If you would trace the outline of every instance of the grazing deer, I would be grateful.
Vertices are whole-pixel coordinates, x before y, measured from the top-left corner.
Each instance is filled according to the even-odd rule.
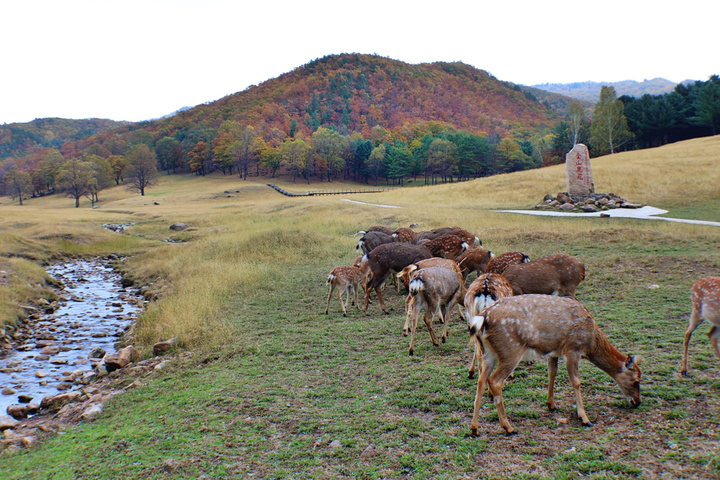
[[[385,306],[384,300],[382,296],[381,288],[387,278],[391,272],[397,273],[410,264],[415,263],[423,259],[433,257],[428,249],[422,246],[401,242],[396,243],[382,244],[371,251],[364,256],[369,267],[369,279],[366,284],[365,291],[365,301],[363,310],[367,315],[367,310],[370,300],[370,295],[373,289],[377,293],[380,305],[385,314],[389,314]]]
[[[474,272],[483,273],[493,259],[494,255],[491,251],[480,248],[475,248],[462,253],[456,259],[456,260],[462,271],[463,279],[466,280],[470,273]]]
[[[720,335],[720,277],[706,277],[698,280],[692,285],[691,289],[692,311],[687,329],[685,334],[684,345],[684,352],[681,372],[683,376],[688,376],[687,360],[689,343],[694,330],[705,320],[713,324],[708,334],[710,342],[714,350],[717,357],[720,358],[720,350],[718,346],[718,338]]]
[[[402,270],[397,276],[409,290],[409,285],[412,275],[417,271],[426,268],[434,267],[445,268],[454,272],[458,275],[460,281],[464,283],[463,277],[459,267],[455,261],[448,259],[436,257],[431,257],[409,265]],[[414,304],[415,298],[412,294],[408,294],[405,304],[406,310],[406,318],[403,330],[403,337],[408,335],[410,328],[412,308]],[[458,309],[462,317],[462,309],[458,302]]]
[[[442,342],[445,343],[448,333],[448,315],[450,311],[463,297],[465,290],[464,286],[456,272],[441,267],[432,267],[418,270],[409,284],[410,293],[415,299],[412,309],[413,315],[409,355],[414,355],[414,341],[419,313],[425,306],[426,310],[424,320],[430,334],[433,345],[439,346],[438,342],[432,327],[432,322],[434,315],[437,310],[444,325],[444,331],[441,337]]]
[[[412,243],[413,239],[416,234],[414,231],[409,228],[402,227],[395,230],[391,235],[396,238],[398,242],[405,242]]]
[[[496,257],[492,258],[485,269],[485,273],[491,273],[502,274],[509,266],[529,262],[530,258],[522,252],[506,252]]]
[[[475,317],[483,314],[484,310],[502,298],[513,295],[512,288],[505,278],[498,274],[487,273],[479,276],[468,288],[464,300],[467,322],[469,326]],[[481,357],[484,352],[482,348],[482,344],[474,338],[473,340],[474,354],[469,369],[468,378],[473,379],[475,372],[475,364],[479,366]]]
[[[469,249],[468,243],[458,236],[451,234],[446,234],[431,240],[423,240],[417,243],[426,247],[427,247],[435,257],[441,257],[454,260],[459,255]]]
[[[578,285],[585,277],[585,266],[575,257],[562,253],[558,253],[519,264],[511,265],[504,270],[503,275],[512,286],[514,295],[531,294],[543,294],[563,296],[575,298],[575,291]]]
[[[585,307],[574,299],[544,295],[523,295],[503,298],[487,309],[484,315],[473,317],[469,329],[471,334],[484,347],[474,406],[471,433],[477,436],[479,431],[479,413],[486,384],[495,403],[501,425],[509,433],[515,432],[507,417],[502,396],[503,384],[525,355],[548,357],[549,382],[547,404],[550,410],[555,410],[554,387],[559,357],[565,357],[569,379],[574,391],[578,416],[585,426],[592,426],[583,405],[580,388],[579,359],[585,358],[612,377],[632,406],[640,404],[640,380],[641,374],[636,357],[623,355],[610,343]]]
[[[358,299],[358,290],[369,270],[367,263],[364,262],[360,264],[351,266],[340,266],[333,268],[326,278],[329,285],[329,290],[325,314],[328,314],[330,302],[333,291],[337,288],[337,295],[343,311],[343,316],[347,316],[346,306],[350,301],[350,293],[352,290],[352,305],[354,305],[360,310]],[[342,293],[346,293],[346,301],[342,302]]]
[[[357,232],[354,236],[360,235],[364,235],[368,233],[373,231],[377,231],[390,235],[393,233],[393,230],[387,227],[379,225],[378,225],[370,227],[366,230],[361,230]]]
[[[376,247],[382,244],[396,242],[396,238],[392,236],[379,231],[372,231],[366,233],[359,241],[357,247],[356,245],[356,250],[362,250],[363,253],[367,253],[371,251]]]
[[[424,240],[432,240],[443,235],[448,234],[453,232],[453,227],[442,227],[431,230],[422,231],[418,232],[413,236],[412,243],[419,244]]]
[[[457,227],[452,227],[451,234],[455,235],[461,238],[472,248],[479,247],[477,246],[482,246],[482,241],[476,236],[464,229],[456,226]]]

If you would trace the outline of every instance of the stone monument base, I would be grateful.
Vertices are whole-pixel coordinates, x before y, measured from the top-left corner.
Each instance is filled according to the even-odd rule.
[[[544,197],[543,202],[535,206],[535,209],[555,209],[565,211],[594,212],[616,208],[639,208],[644,205],[631,203],[619,196],[613,193],[591,193],[587,195],[570,195],[566,192],[560,192],[555,196],[548,194]]]

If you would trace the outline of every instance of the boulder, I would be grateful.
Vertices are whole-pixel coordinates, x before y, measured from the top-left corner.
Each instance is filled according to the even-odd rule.
[[[26,405],[12,404],[7,407],[7,414],[17,420],[21,420],[27,418],[28,414],[28,410]]]
[[[0,431],[2,431],[15,428],[18,424],[18,421],[7,415],[0,415]]]
[[[120,369],[137,359],[138,355],[137,351],[135,350],[133,346],[127,346],[119,351],[105,356],[104,363],[108,372]]]
[[[188,228],[188,225],[184,223],[180,222],[176,222],[169,227],[170,230],[176,231],[180,231],[184,230]]]
[[[81,415],[81,418],[86,421],[93,420],[102,413],[102,404],[96,404],[92,405],[85,409]]]
[[[91,351],[88,356],[89,359],[101,359],[106,355],[106,351],[102,348],[100,347],[96,347],[91,350]]]
[[[165,353],[171,349],[175,344],[178,338],[174,337],[168,340],[156,343],[153,347],[153,352],[154,356],[159,356]]]

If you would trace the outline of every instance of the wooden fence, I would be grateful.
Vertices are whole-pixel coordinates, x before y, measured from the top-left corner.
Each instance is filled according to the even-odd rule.
[[[391,190],[398,187],[392,187],[384,188],[380,187],[357,189],[327,190],[320,190],[310,191],[303,193],[291,193],[274,184],[266,184],[270,187],[284,195],[292,197],[328,195],[343,195],[350,194],[373,193],[378,193]]]

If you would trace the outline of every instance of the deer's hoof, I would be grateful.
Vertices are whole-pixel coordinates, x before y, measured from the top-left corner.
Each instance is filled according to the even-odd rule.
[[[582,423],[583,427],[591,428],[592,427],[595,425],[592,421],[588,421],[587,423],[584,422]]]

